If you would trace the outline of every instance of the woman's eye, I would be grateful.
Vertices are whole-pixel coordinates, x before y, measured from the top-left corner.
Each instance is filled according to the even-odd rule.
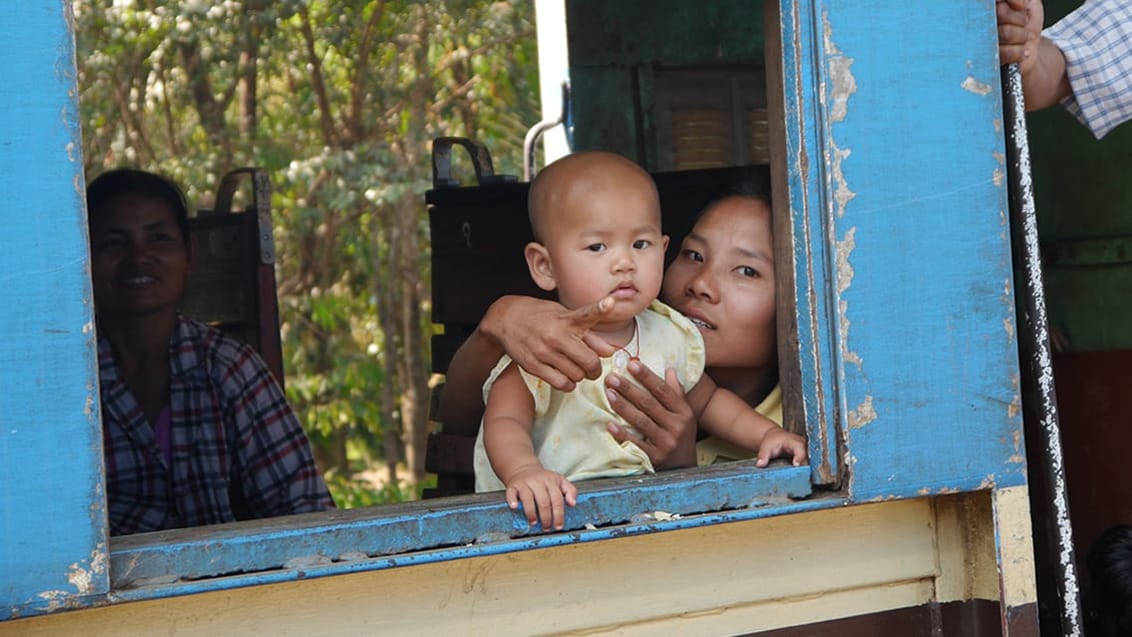
[[[638,240],[633,243],[633,248],[635,249],[642,250],[646,249],[651,246],[651,241],[641,239],[643,240]]]
[[[758,272],[755,268],[748,266],[737,266],[736,271],[742,276],[752,278],[759,276]]]
[[[124,245],[125,242],[121,238],[114,237],[110,238],[104,238],[95,242],[92,249],[96,252],[106,251],[116,249]]]
[[[690,260],[695,262],[700,263],[704,261],[703,255],[695,250],[691,249],[683,249],[681,252],[682,256]]]
[[[587,246],[586,249],[592,252],[601,252],[605,250],[605,244],[601,243],[595,243]]]

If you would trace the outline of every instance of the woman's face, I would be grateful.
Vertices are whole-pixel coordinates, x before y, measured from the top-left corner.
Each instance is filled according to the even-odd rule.
[[[756,372],[765,372],[776,363],[775,279],[769,207],[763,202],[749,197],[732,196],[715,203],[700,219],[682,242],[678,256],[666,271],[661,296],[662,300],[692,320],[699,328],[705,343],[708,368],[744,368]]]
[[[190,255],[173,210],[162,199],[130,194],[124,194],[111,199],[98,209],[90,211],[91,223],[92,278],[97,313],[104,316],[121,316],[140,315],[163,310],[175,310],[184,292],[186,276],[190,270]]]

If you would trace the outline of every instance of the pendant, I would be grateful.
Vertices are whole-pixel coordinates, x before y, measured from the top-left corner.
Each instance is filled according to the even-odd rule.
[[[613,354],[613,365],[619,369],[626,368],[630,358],[627,352],[623,350],[619,350]]]

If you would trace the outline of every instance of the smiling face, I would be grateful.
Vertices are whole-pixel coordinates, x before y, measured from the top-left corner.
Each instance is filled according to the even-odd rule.
[[[587,153],[571,156],[550,166],[531,189],[532,222],[540,242],[527,245],[527,257],[532,276],[542,289],[557,290],[559,301],[568,308],[578,308],[612,295],[616,302],[606,329],[619,327],[648,306],[660,291],[667,237],[661,234],[659,204],[655,188],[648,174],[624,158],[606,153]]]
[[[726,377],[765,377],[776,365],[775,279],[769,207],[763,201],[749,197],[733,196],[717,201],[702,216],[682,243],[679,254],[666,273],[661,298],[690,319],[698,326],[704,339],[708,367],[716,381],[724,386]]]
[[[159,198],[133,194],[124,194],[109,198],[90,213],[93,288],[97,313],[102,317],[143,315],[163,311],[174,312],[184,292],[186,277],[190,269],[190,251],[176,217],[169,204]]]

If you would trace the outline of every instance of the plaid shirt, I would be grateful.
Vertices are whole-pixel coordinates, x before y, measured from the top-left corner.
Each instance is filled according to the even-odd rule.
[[[1061,103],[1082,122],[1090,128],[1098,140],[1114,127],[1132,118],[1132,3],[1127,0],[1087,0],[1083,5],[1043,32],[1065,54],[1067,74],[1073,93]]]
[[[198,322],[180,316],[170,342],[170,392],[172,467],[168,467],[151,427],[121,375],[108,339],[99,339],[99,366],[109,515],[112,534],[126,534],[322,510],[335,506],[316,467],[303,429],[262,359],[248,346]]]

